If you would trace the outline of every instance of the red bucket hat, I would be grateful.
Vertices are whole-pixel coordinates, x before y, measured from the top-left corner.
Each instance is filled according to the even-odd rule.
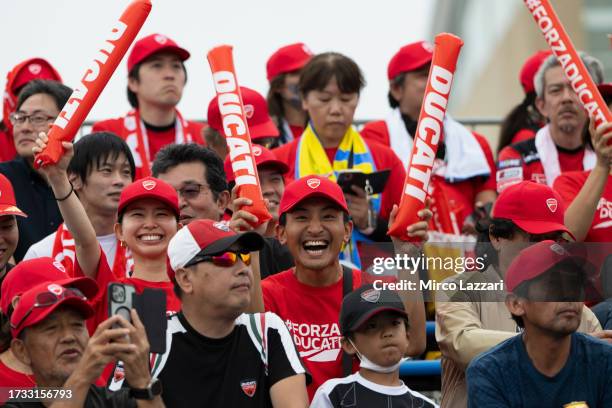
[[[142,38],[135,43],[128,57],[127,63],[128,71],[129,73],[134,66],[154,54],[163,51],[171,52],[175,54],[183,61],[187,60],[190,56],[190,53],[168,37],[162,34],[154,33]]]

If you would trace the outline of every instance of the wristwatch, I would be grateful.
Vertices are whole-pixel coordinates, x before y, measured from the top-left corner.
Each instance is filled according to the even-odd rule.
[[[145,400],[153,400],[154,398],[162,393],[162,382],[157,378],[153,378],[147,387],[143,389],[135,388],[130,387],[130,396],[136,399]]]

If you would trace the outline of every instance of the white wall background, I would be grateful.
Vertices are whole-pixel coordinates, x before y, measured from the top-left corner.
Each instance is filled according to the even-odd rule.
[[[186,62],[189,79],[179,108],[187,118],[204,119],[209,101],[214,94],[210,71],[205,55],[214,45],[232,44],[239,83],[265,93],[268,89],[265,73],[265,60],[280,46],[299,41],[305,42],[314,52],[339,51],[353,58],[362,68],[368,84],[362,95],[356,118],[361,119],[384,117],[388,108],[386,97],[387,90],[386,67],[391,56],[404,44],[421,39],[427,32],[433,2],[418,0],[401,1],[387,0],[309,0],[304,2],[281,0],[152,0],[153,8],[138,37],[155,32],[166,34],[192,53],[192,58]],[[2,91],[6,73],[19,62],[29,57],[38,56],[48,59],[59,71],[68,86],[76,85],[116,19],[120,16],[129,0],[0,0],[0,8],[3,17],[0,26],[0,36],[3,40],[0,64]],[[130,108],[125,95],[127,77],[126,55],[87,119],[101,119],[121,115]]]

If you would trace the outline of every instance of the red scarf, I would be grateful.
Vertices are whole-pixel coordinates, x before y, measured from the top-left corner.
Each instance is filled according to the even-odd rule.
[[[138,110],[131,110],[125,117],[123,123],[127,136],[125,140],[132,152],[136,166],[139,178],[151,176],[151,163],[152,159],[149,148],[149,141],[145,125],[141,119],[140,114]],[[189,132],[189,123],[185,121],[179,111],[175,109],[176,114],[175,129],[175,144],[191,143],[198,139]]]
[[[76,251],[74,239],[66,226],[63,222],[57,230],[52,251],[52,258],[62,263],[70,277],[75,275],[74,267]],[[133,272],[133,259],[130,252],[118,243],[112,269],[113,273],[119,278],[125,278]]]

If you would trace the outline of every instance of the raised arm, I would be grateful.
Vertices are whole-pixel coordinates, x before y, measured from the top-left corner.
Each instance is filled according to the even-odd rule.
[[[46,178],[52,189],[65,224],[74,238],[77,258],[81,269],[86,276],[95,279],[101,251],[93,226],[87,215],[83,206],[76,194],[67,174],[68,165],[73,156],[73,148],[72,143],[65,142],[61,143],[65,149],[65,153],[57,164],[43,167],[39,170]],[[46,145],[48,139],[46,134],[41,132],[36,142],[37,146],[32,149],[35,154],[40,152]]]
[[[604,124],[595,132],[593,121],[591,121],[590,128],[593,146],[597,156],[597,162],[578,194],[566,210],[565,215],[565,224],[579,242],[584,240],[591,226],[597,207],[599,201],[605,189],[611,169],[612,161],[612,123]]]

